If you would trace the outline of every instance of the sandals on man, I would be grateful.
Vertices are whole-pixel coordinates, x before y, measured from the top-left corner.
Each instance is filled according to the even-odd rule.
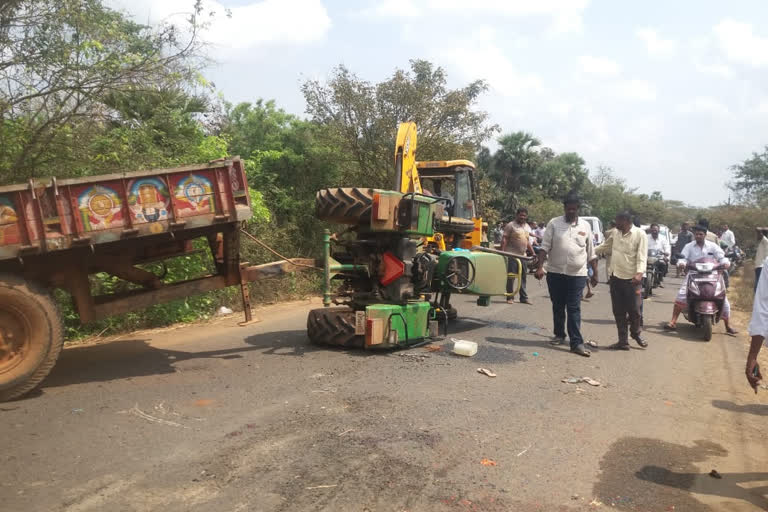
[[[570,350],[571,352],[584,357],[590,357],[591,353],[583,344],[580,344]]]
[[[666,331],[677,331],[677,325],[665,324],[663,328]]]

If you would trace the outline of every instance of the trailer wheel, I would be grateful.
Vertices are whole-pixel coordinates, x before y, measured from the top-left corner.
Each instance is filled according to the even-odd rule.
[[[333,308],[322,308],[311,310],[307,320],[307,331],[309,339],[315,344],[340,346],[350,348],[360,348],[364,346],[364,337],[355,333],[355,311],[346,307],[335,307]]]
[[[316,193],[316,207],[315,214],[318,219],[344,224],[357,224],[370,221],[370,217],[373,199],[373,189],[353,187],[355,188],[329,188],[321,190]]]
[[[474,221],[467,219],[456,217],[451,217],[444,215],[437,223],[436,229],[438,232],[452,234],[461,234],[463,235],[471,233],[475,228]]]
[[[7,401],[21,396],[33,389],[46,377],[56,362],[63,344],[63,330],[59,311],[50,293],[44,288],[18,277],[7,274],[0,274],[0,401]]]

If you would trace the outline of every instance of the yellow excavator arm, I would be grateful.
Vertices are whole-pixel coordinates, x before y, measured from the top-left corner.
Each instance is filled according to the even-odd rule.
[[[396,181],[395,185],[396,189],[402,193],[422,193],[422,189],[416,164],[417,130],[415,122],[406,122],[399,125],[396,141],[395,156]]]

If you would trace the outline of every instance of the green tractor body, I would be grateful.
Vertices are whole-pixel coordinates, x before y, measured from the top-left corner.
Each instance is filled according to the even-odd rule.
[[[316,213],[320,219],[351,226],[346,232],[332,237],[327,230],[324,241],[324,307],[311,311],[308,320],[308,335],[315,343],[372,348],[393,348],[417,344],[436,336],[444,325],[457,314],[450,304],[450,296],[455,293],[477,295],[479,305],[489,305],[491,296],[504,296],[506,292],[507,262],[503,255],[459,248],[460,243],[474,226],[447,218],[440,198],[419,194],[360,188],[321,189],[317,194]],[[440,233],[448,232],[449,247],[442,249],[428,241],[439,229]],[[454,227],[456,237],[446,227]]]

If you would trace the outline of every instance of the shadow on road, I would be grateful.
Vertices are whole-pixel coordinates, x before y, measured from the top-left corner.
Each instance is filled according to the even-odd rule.
[[[540,350],[549,350],[566,352],[570,352],[570,347],[567,341],[561,345],[551,345],[548,341],[544,341],[525,339],[494,337],[487,337],[484,339],[490,343],[519,347],[527,347]],[[588,347],[591,351],[595,352],[596,348]]]
[[[611,318],[597,319],[588,319],[584,318],[582,319],[582,323],[588,324],[605,325],[615,325],[616,321],[611,315]]]
[[[737,404],[731,401],[721,400],[713,400],[712,405],[717,408],[737,413],[743,413],[761,416],[768,416],[768,405],[762,404]]]
[[[693,464],[709,462],[712,467],[716,467],[716,461],[709,461],[713,457],[724,457],[729,454],[723,447],[710,441],[697,440],[692,447],[665,442],[657,439],[628,437],[616,441],[600,461],[601,475],[593,490],[595,496],[607,505],[613,505],[616,509],[628,511],[647,510],[673,510],[677,512],[694,511],[699,512],[715,510],[696,499],[691,493],[705,494],[747,502],[765,510],[768,506],[768,501],[762,496],[767,488],[741,487],[741,483],[768,481],[768,473],[722,473],[722,479],[714,479]]]
[[[305,330],[292,330],[262,333],[246,337],[243,345],[227,348],[199,351],[183,351],[154,347],[143,339],[129,339],[108,343],[77,346],[64,350],[52,372],[42,384],[41,389],[90,382],[102,382],[137,377],[175,373],[177,363],[201,359],[241,359],[245,353],[257,351],[269,355],[279,355],[302,356],[307,353],[319,350],[335,350],[331,348],[315,346],[309,343]],[[372,354],[359,350],[348,350],[349,354],[364,356]],[[27,395],[32,399],[39,394]]]
[[[663,322],[657,325],[646,325],[644,328],[645,331],[665,337],[691,342],[702,343],[709,343],[704,340],[702,331],[686,321],[681,317],[677,324],[677,331],[666,331],[664,328],[667,322]],[[715,327],[714,337],[720,334],[724,334],[724,324],[720,321]]]

